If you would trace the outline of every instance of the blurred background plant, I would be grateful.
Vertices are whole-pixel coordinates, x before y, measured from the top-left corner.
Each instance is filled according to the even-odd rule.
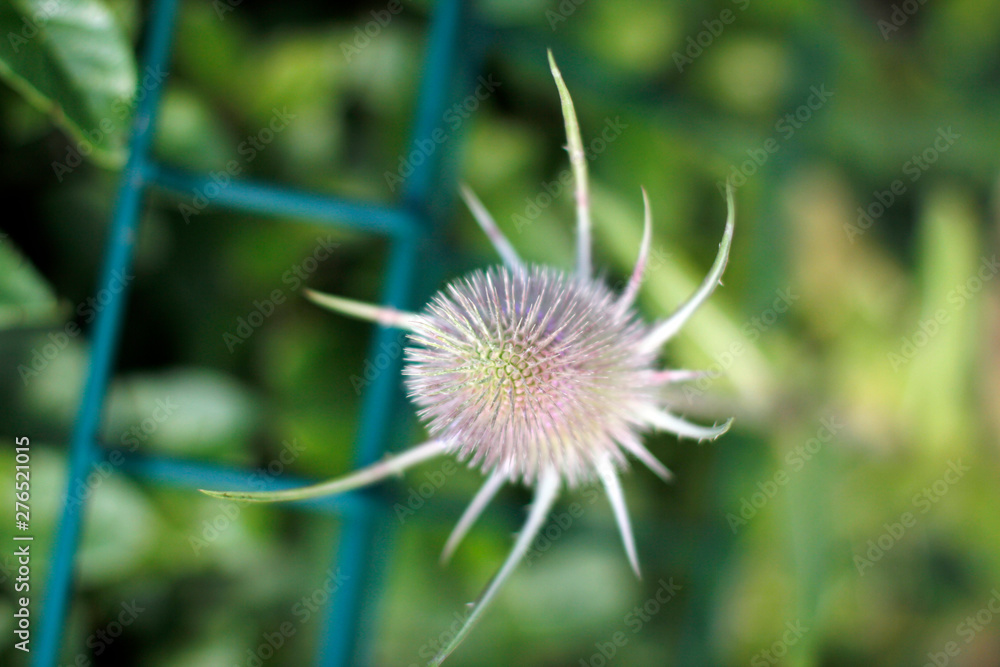
[[[996,508],[1000,411],[1000,294],[996,253],[1000,2],[708,2],[486,0],[475,8],[491,46],[482,72],[498,82],[445,147],[526,259],[569,267],[572,259],[572,196],[553,193],[567,164],[556,91],[547,73],[543,49],[553,46],[577,102],[595,190],[596,259],[614,283],[627,277],[641,236],[640,183],[649,190],[655,216],[654,254],[640,303],[650,318],[668,313],[691,291],[712,261],[725,213],[718,186],[729,177],[737,187],[739,226],[724,286],[667,351],[672,366],[712,371],[676,393],[680,412],[707,419],[738,415],[733,432],[705,447],[656,435],[652,448],[678,475],[671,487],[638,469],[625,484],[646,577],[632,578],[605,503],[589,492],[565,500],[529,558],[452,665],[995,665],[1000,655],[1000,593],[1000,516]],[[324,313],[301,298],[301,285],[374,301],[386,259],[383,242],[361,234],[225,212],[198,201],[157,194],[145,209],[122,344],[103,433],[110,445],[322,479],[349,469],[370,326]],[[95,285],[133,102],[127,92],[162,73],[143,71],[133,56],[147,4],[128,0],[69,2],[71,20],[52,22],[44,1],[3,0],[0,17],[7,45],[0,59],[0,173],[9,208],[0,240],[0,397],[4,440],[27,433],[35,444],[34,522],[43,556],[63,499],[65,445],[83,381]],[[156,144],[157,156],[179,167],[249,177],[367,200],[394,201],[393,182],[413,148],[407,144],[431,2],[383,3],[183,2]],[[296,607],[324,581],[339,522],[273,507],[233,509],[191,492],[146,486],[113,469],[78,495],[90,504],[65,659],[82,654],[96,664],[241,665],[287,620],[294,630],[265,664],[308,665],[317,643],[310,604]],[[507,491],[444,572],[436,562],[443,541],[480,475],[431,463],[400,482],[399,524],[372,629],[374,665],[420,664],[505,554],[528,496]],[[455,210],[441,244],[447,277],[497,261],[469,214]],[[1,559],[0,636],[12,637],[11,559]],[[113,643],[97,637],[133,600],[142,609]],[[0,488],[10,498],[14,463],[2,456]],[[43,35],[45,49],[23,49],[33,27]],[[14,665],[21,658],[5,638],[0,661]],[[257,310],[263,323],[240,330]]]

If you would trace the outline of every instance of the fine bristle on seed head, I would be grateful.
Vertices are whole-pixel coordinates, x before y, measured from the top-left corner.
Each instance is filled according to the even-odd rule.
[[[641,410],[655,401],[656,389],[651,372],[656,354],[639,350],[648,329],[630,310],[621,313],[616,307],[617,297],[603,282],[570,276],[554,269],[534,267],[519,272],[496,266],[455,281],[432,299],[410,337],[414,345],[407,349],[405,374],[408,392],[432,433],[449,443],[458,456],[487,470],[496,470],[513,480],[534,481],[542,468],[555,467],[570,485],[595,478],[597,461],[607,454],[622,466],[625,462],[618,442],[635,434],[642,424]]]

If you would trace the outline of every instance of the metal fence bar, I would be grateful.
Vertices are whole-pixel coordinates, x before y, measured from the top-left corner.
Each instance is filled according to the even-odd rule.
[[[121,456],[121,469],[134,477],[156,484],[193,490],[204,489],[261,490],[258,471],[164,456],[149,456],[115,449]],[[385,498],[361,490],[330,497],[305,500],[288,503],[288,507],[313,511],[324,514],[349,515],[363,505],[375,503],[383,506]],[[314,483],[313,479],[305,479],[285,473],[279,478],[267,479],[264,489],[272,490],[295,488]]]
[[[211,198],[212,205],[261,214],[288,216],[388,235],[392,240],[383,302],[405,309],[416,295],[418,280],[417,255],[431,225],[430,217],[440,171],[440,154],[426,161],[404,185],[402,208],[340,199],[272,185],[234,180],[222,187],[208,176],[158,165],[149,156],[163,82],[159,82],[141,100],[133,126],[129,160],[123,172],[108,240],[100,284],[102,288],[130,270],[142,203],[147,185],[192,195],[214,184],[218,193]],[[43,608],[38,648],[33,654],[32,667],[54,667],[57,662],[73,587],[74,562],[82,527],[84,502],[69,502],[71,492],[87,477],[93,465],[109,454],[96,440],[122,325],[127,289],[117,290],[95,321],[89,371],[70,443],[66,501],[57,533]],[[347,584],[338,592],[321,637],[318,661],[321,665],[347,665],[357,660],[363,619],[379,574],[372,542],[385,517],[383,499],[354,492],[341,497],[293,504],[296,508],[339,513],[346,519],[335,564],[346,574]],[[427,57],[413,132],[414,141],[429,137],[443,113],[456,66],[457,48],[463,3],[459,0],[442,0],[435,8],[428,40]],[[222,466],[131,453],[123,457],[122,470],[134,476],[174,486],[239,487],[250,473]],[[398,398],[398,358],[372,383],[363,400],[356,461],[360,466],[375,460],[384,452],[390,432],[388,416]],[[167,70],[177,9],[177,0],[153,0],[143,65]],[[379,327],[373,337],[372,351],[394,343],[395,331]],[[274,483],[275,488],[296,486],[302,482],[288,478]]]
[[[149,165],[147,178],[153,184],[161,188],[193,197],[200,192],[204,193],[210,185],[218,187],[218,194],[212,197],[210,205],[259,214],[291,216],[372,233],[376,233],[399,237],[411,237],[420,233],[418,220],[407,210],[365,202],[357,202],[293,190],[272,185],[234,179],[221,188],[208,176],[159,165]]]
[[[374,552],[373,543],[378,527],[387,517],[374,515],[372,507],[366,507],[343,528],[335,564],[346,575],[327,618],[317,663],[321,667],[333,667],[365,662],[366,656],[359,655],[363,623],[379,573],[375,570],[382,557]],[[428,140],[444,113],[452,90],[463,6],[462,0],[440,0],[435,7],[430,28],[421,88],[410,147],[420,140]],[[386,449],[390,423],[383,417],[399,397],[398,370],[401,359],[397,357],[375,379],[363,397],[356,466],[366,465],[378,459]],[[404,309],[410,307],[416,291],[418,242],[411,239],[396,239],[392,245],[383,303]],[[404,207],[421,221],[423,229],[429,233],[432,223],[428,215],[438,174],[439,156],[430,155],[404,183],[403,198]],[[376,332],[369,354],[377,354],[386,346],[392,346],[399,333],[381,326]]]
[[[128,290],[128,280],[122,280],[122,290],[108,290],[112,295],[106,307],[99,312],[94,322],[89,369],[78,414],[69,444],[69,462],[64,507],[53,549],[52,561],[43,604],[39,635],[39,645],[32,662],[34,667],[54,667],[58,658],[66,615],[72,595],[74,562],[82,524],[83,502],[75,503],[68,502],[73,491],[87,476],[100,454],[95,444],[100,424],[107,387],[116,352]],[[155,82],[139,104],[131,138],[131,152],[123,173],[110,229],[99,287],[106,288],[118,276],[127,275],[131,267],[144,189],[143,174],[155,127],[162,82]],[[156,70],[168,65],[177,0],[155,0],[143,62]]]

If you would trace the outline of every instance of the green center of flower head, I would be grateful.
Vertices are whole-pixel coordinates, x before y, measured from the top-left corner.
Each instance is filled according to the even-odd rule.
[[[526,345],[516,341],[508,340],[496,345],[485,347],[479,359],[482,375],[491,388],[521,395],[526,391],[535,388],[540,373],[539,360],[533,357],[532,352]]]

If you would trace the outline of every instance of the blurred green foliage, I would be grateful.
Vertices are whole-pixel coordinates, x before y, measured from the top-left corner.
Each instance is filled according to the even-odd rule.
[[[738,230],[724,286],[666,352],[671,366],[712,370],[710,379],[677,390],[677,410],[706,421],[737,415],[736,428],[705,447],[651,435],[652,448],[678,475],[671,487],[639,469],[625,481],[645,577],[632,579],[603,497],[569,496],[553,516],[573,519],[537,546],[452,665],[598,665],[613,645],[615,665],[994,665],[1000,652],[1000,624],[987,606],[1000,579],[1000,520],[996,511],[1000,421],[1000,293],[996,267],[1000,3],[964,0],[949,3],[885,2],[556,2],[478,2],[478,18],[495,33],[484,70],[503,84],[454,134],[463,178],[476,189],[525,259],[569,267],[573,251],[571,196],[531,209],[567,164],[556,92],[546,70],[544,48],[553,46],[576,102],[586,143],[616,121],[623,129],[592,160],[597,261],[614,284],[634,263],[641,231],[640,183],[650,192],[655,219],[654,259],[640,302],[649,318],[666,315],[694,288],[712,260],[725,216],[717,185],[728,177],[737,182]],[[370,326],[321,312],[284,278],[330,234],[340,248],[306,279],[312,287],[360,299],[376,299],[386,259],[382,240],[304,223],[233,214],[210,206],[185,220],[178,198],[157,193],[146,207],[117,373],[103,424],[108,445],[264,469],[293,443],[295,474],[322,479],[349,468],[360,399],[350,378],[363,375]],[[236,159],[246,177],[357,198],[393,202],[385,177],[406,153],[430,3],[411,2],[348,60],[345,50],[384,5],[240,4],[220,15],[217,2],[184,2],[156,144],[159,157],[181,167],[211,172]],[[293,610],[325,580],[339,523],[280,508],[243,507],[237,515],[192,492],[143,485],[115,470],[94,485],[79,564],[78,592],[63,660],[94,654],[95,664],[238,665],[286,620],[296,632],[266,665],[308,664],[319,624]],[[67,336],[67,323],[89,324],[77,306],[91,299],[118,175],[89,163],[61,172],[78,139],[53,128],[72,124],[15,86],[0,89],[0,175],[10,208],[0,241],[0,349],[4,439],[27,433],[35,444],[34,520],[43,553],[62,504],[65,444],[86,368],[86,335]],[[444,571],[436,555],[481,475],[463,469],[433,494],[395,534],[372,640],[374,665],[417,664],[500,563],[523,516],[524,492],[508,490]],[[456,211],[440,250],[449,277],[497,259],[467,213]],[[228,347],[223,337],[277,288],[288,297],[247,340]],[[133,599],[146,610],[99,657],[86,642]],[[122,34],[136,43],[144,4],[120,0],[109,4]],[[268,125],[277,108],[296,118],[251,158],[241,147]],[[681,590],[653,613],[635,615],[671,579]],[[403,499],[441,466],[432,462],[397,484]],[[0,600],[0,635],[10,638],[12,601],[6,582]],[[75,92],[92,101],[118,81],[99,78]],[[2,456],[0,490],[9,498],[13,463]],[[162,422],[152,418],[160,400],[178,404]],[[3,644],[0,659],[17,665],[12,647]],[[4,16],[31,3],[3,3]]]
[[[111,10],[100,0],[11,0],[0,4],[0,30],[7,36],[0,48],[0,76],[42,112],[47,113],[77,141],[81,152],[96,162],[108,166],[122,166],[127,149],[125,143],[127,124],[131,114],[131,100],[136,89],[135,61],[128,43]]]

